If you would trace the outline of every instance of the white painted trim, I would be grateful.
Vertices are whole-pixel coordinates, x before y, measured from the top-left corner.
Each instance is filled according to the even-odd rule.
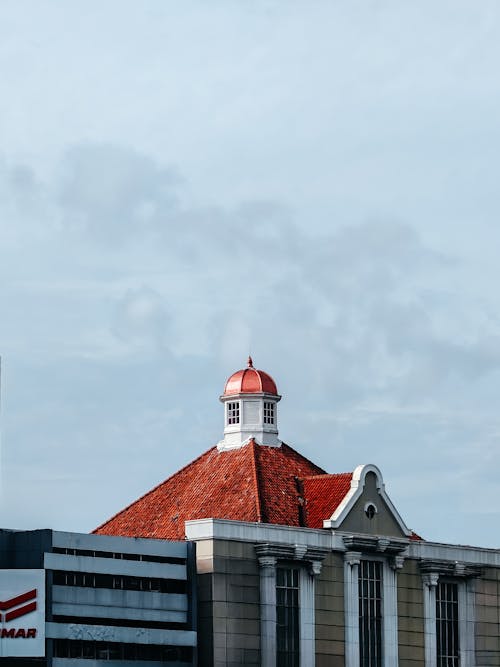
[[[186,539],[194,541],[220,539],[247,542],[271,542],[281,544],[303,544],[309,547],[318,547],[340,552],[346,552],[343,537],[353,533],[328,531],[323,529],[302,528],[268,524],[220,519],[207,518],[185,522]],[[410,541],[408,545],[408,554],[406,558],[417,560],[426,559],[432,560],[457,561],[472,564],[500,568],[500,549],[493,549],[419,541]]]
[[[475,607],[474,580],[460,580],[456,579],[458,590],[459,639],[460,655],[460,667],[475,667]],[[425,667],[436,667],[437,660],[436,611],[436,590],[440,578],[438,573],[427,573],[423,575],[424,611]]]
[[[269,556],[259,557],[260,591],[260,630],[261,652],[261,663],[262,667],[275,667],[276,663],[276,571],[277,559]]]
[[[323,528],[338,528],[351,510],[355,503],[362,494],[365,485],[366,475],[371,472],[375,474],[377,481],[377,489],[379,494],[386,504],[401,530],[406,536],[410,536],[411,532],[406,525],[387,494],[386,495],[382,474],[379,468],[373,464],[366,464],[357,466],[353,473],[350,489],[331,517],[323,522]]]
[[[460,665],[460,667],[475,667],[475,607],[474,580],[458,581],[458,602],[459,624]]]
[[[373,501],[369,500],[371,501],[367,501],[364,506],[364,513],[366,514],[368,507],[373,506],[374,510],[375,510],[375,514],[378,514],[378,508],[376,504]]]
[[[277,405],[282,396],[273,395],[262,393],[243,393],[221,396],[220,400],[224,405],[224,436],[217,446],[220,451],[230,450],[245,446],[251,438],[257,439],[260,445],[278,447],[282,444],[278,437],[278,410]],[[239,422],[235,424],[228,424],[228,407],[229,403],[239,403]],[[264,423],[264,402],[272,403],[274,407],[274,422],[270,424]],[[250,403],[253,409],[249,411]]]
[[[299,631],[300,645],[300,667],[315,667],[315,578],[306,567],[301,567],[300,571],[299,586],[300,627]]]
[[[496,567],[500,567],[500,549],[490,549],[475,547],[445,544],[420,541],[410,541],[408,548],[408,558],[421,559],[453,561],[464,562],[469,564]]]
[[[383,598],[382,602],[383,608],[383,663],[384,667],[398,667],[398,621],[397,598],[397,572],[389,566],[387,560],[383,561]]]
[[[252,439],[255,440],[256,444],[261,446],[278,447],[282,446],[282,441],[277,438],[272,437],[272,441],[265,442],[261,442],[259,436],[267,436],[267,434],[262,432],[256,435],[249,429],[244,432],[239,430],[234,432],[238,435],[249,433],[251,434],[243,441],[238,440],[232,443],[229,433],[229,437],[222,440],[217,443],[217,449],[220,451],[227,451],[241,448],[249,444]],[[266,441],[270,438],[265,437]]]
[[[425,658],[425,667],[436,667],[437,657],[436,619],[436,588],[439,577],[437,573],[428,573],[423,575],[424,618],[424,636]]]
[[[344,556],[344,601],[345,643],[345,667],[359,667],[360,656],[359,639],[359,583],[358,579],[361,554],[360,552],[346,552]]]
[[[277,525],[207,518],[185,522],[186,539],[194,541],[219,539],[224,540],[232,540],[255,543],[266,542],[289,545],[298,544],[335,551],[345,551],[345,547],[341,537],[325,530],[293,527]]]

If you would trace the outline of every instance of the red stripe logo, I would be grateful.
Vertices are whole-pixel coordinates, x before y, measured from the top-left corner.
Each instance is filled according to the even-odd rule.
[[[0,610],[8,612],[4,616],[5,623],[18,618],[36,610],[37,606],[36,598],[37,596],[37,588],[4,601],[0,601]],[[2,620],[2,614],[0,614],[0,620]]]

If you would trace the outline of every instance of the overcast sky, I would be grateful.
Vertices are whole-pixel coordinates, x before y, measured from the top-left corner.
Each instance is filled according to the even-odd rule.
[[[273,375],[283,396],[279,416],[280,438],[332,473],[347,471],[364,462],[380,466],[389,494],[408,525],[429,540],[498,547],[500,443],[500,200],[500,5],[497,1],[311,0],[186,2],[107,0],[3,0],[0,5],[0,353],[2,357],[2,489],[0,526],[88,531],[220,440],[224,414],[218,399],[228,375],[243,365],[250,350],[256,366]]]

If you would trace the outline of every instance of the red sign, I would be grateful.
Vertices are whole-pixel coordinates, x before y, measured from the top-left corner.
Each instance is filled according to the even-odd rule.
[[[36,600],[37,594],[37,588],[12,598],[5,601],[0,601],[0,611],[8,611],[4,616],[4,618],[0,612],[0,621],[4,619],[5,623],[25,615],[37,609],[37,604]],[[17,610],[13,608],[18,607]],[[29,604],[23,604],[27,602]],[[24,605],[20,607],[19,605]]]

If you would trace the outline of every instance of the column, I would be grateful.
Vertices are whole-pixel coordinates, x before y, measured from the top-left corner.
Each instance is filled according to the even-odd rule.
[[[345,616],[345,667],[359,667],[360,656],[359,645],[359,584],[358,580],[359,572],[359,565],[361,558],[361,552],[347,551],[344,555],[344,594]]]
[[[383,661],[384,667],[398,667],[398,621],[397,598],[397,571],[402,568],[404,562],[404,558],[400,556],[394,556],[389,563],[384,560],[383,571],[383,634],[384,640]]]
[[[315,667],[315,577],[320,574],[321,568],[321,562],[317,561],[311,561],[308,569],[302,568],[300,574],[300,663],[301,667]]]
[[[261,631],[261,663],[262,667],[276,667],[276,570],[277,558],[269,556],[263,556],[258,558],[260,569],[260,613],[261,619],[260,623]]]
[[[436,667],[437,659],[436,626],[436,589],[439,577],[439,573],[428,573],[423,574],[424,612],[424,630],[425,652],[425,667]]]
[[[458,588],[459,633],[460,651],[460,667],[474,667],[475,663],[475,585],[474,579],[459,581]]]

